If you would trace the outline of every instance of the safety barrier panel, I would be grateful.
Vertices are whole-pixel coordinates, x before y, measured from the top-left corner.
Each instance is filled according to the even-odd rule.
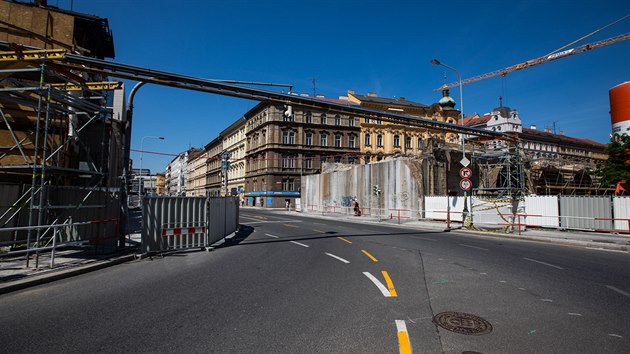
[[[239,206],[237,198],[206,197],[145,197],[142,202],[143,210],[142,242],[141,249],[143,253],[206,247],[232,233],[238,229]]]
[[[561,227],[572,229],[605,230],[611,230],[613,227],[612,218],[611,197],[607,196],[559,196],[560,206],[560,223]]]
[[[630,197],[613,197],[613,201],[614,221],[614,230],[630,231]]]

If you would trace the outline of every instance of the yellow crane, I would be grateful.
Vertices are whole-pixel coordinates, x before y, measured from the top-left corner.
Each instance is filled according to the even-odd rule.
[[[592,43],[582,45],[569,49],[556,52],[537,58],[533,59],[505,68],[494,71],[469,78],[461,81],[461,84],[464,85],[475,82],[498,76],[505,76],[509,73],[542,64],[562,58],[581,53],[612,44],[630,39],[630,32]],[[450,88],[459,86],[460,82],[455,82],[445,85]],[[437,91],[443,89],[443,86],[435,90]]]

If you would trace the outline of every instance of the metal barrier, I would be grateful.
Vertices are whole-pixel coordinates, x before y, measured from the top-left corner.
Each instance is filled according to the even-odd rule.
[[[142,237],[141,251],[145,253],[208,247],[215,242],[238,230],[239,206],[237,198],[208,197],[145,197],[142,202],[143,210]]]

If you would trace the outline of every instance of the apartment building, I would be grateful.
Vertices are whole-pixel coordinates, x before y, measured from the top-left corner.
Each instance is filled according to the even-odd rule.
[[[225,188],[224,187],[224,181],[222,171],[222,164],[220,155],[223,150],[223,138],[219,135],[205,146],[203,150],[207,151],[206,166],[205,185],[206,193],[211,196],[219,196],[224,195]]]
[[[188,175],[186,179],[186,196],[206,196],[206,181],[207,165],[206,161],[208,157],[208,152],[204,149],[191,154],[188,163]]]
[[[247,162],[246,157],[246,122],[244,118],[239,118],[221,133],[223,151],[227,152],[230,156],[228,168],[223,170],[223,173],[227,173],[227,194],[233,196],[238,195],[242,197],[245,190],[245,167]]]
[[[246,123],[246,152],[247,160],[245,178],[245,196],[249,205],[272,207],[282,207],[288,202],[293,205],[293,200],[300,195],[300,175],[319,173],[324,163],[358,164],[361,153],[359,141],[360,131],[359,120],[355,116],[339,113],[332,110],[316,110],[296,105],[288,107],[263,101],[244,115]],[[354,104],[346,100],[336,100],[319,97],[317,99],[328,100],[344,104]]]

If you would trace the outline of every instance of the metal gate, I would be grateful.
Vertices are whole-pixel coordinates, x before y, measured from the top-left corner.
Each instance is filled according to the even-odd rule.
[[[143,253],[206,247],[232,233],[238,230],[239,207],[237,198],[173,197],[144,197],[142,203],[143,210],[142,235],[142,242],[141,249]]]

